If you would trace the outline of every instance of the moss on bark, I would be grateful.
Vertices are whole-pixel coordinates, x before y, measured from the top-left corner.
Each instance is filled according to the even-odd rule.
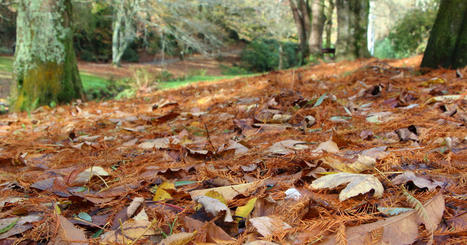
[[[436,68],[440,66],[446,68],[452,68],[461,67],[466,65],[466,47],[467,43],[466,32],[465,17],[467,14],[467,1],[463,0],[442,0],[438,12],[424,55],[421,66],[423,67]]]
[[[79,76],[75,54],[73,48],[71,27],[71,0],[48,0],[44,1],[30,0],[21,0],[18,4],[17,31],[17,47],[15,55],[15,77],[16,83],[13,87],[12,96],[14,100],[13,109],[17,111],[30,110],[42,105],[48,105],[52,103],[65,103],[78,98],[83,98],[83,90],[81,81]]]

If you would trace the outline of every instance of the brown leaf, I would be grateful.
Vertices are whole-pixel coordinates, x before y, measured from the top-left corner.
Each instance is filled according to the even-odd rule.
[[[376,222],[348,228],[346,231],[348,245],[375,244],[411,244],[419,237],[418,228],[420,224],[424,223],[426,227],[435,227],[440,223],[445,207],[444,199],[442,195],[438,194],[424,205],[426,212],[429,216],[427,221],[422,221],[422,219],[415,210],[404,213],[397,216]],[[334,234],[322,244],[336,244],[336,236]],[[380,235],[375,237],[375,233],[383,233]]]
[[[85,234],[83,230],[76,228],[69,220],[64,217],[60,215],[58,215],[58,235],[55,241],[54,245],[64,244],[81,245],[88,244],[88,242]]]
[[[430,191],[434,190],[438,187],[442,187],[443,183],[438,181],[426,179],[427,178],[416,176],[413,172],[409,171],[407,171],[402,174],[395,177],[392,181],[393,183],[397,185],[402,184],[406,184],[407,182],[411,182],[416,186],[419,188],[426,188]]]
[[[283,230],[292,228],[290,225],[282,221],[279,217],[275,216],[263,216],[261,217],[252,218],[248,221],[251,223],[258,233],[265,237],[272,235],[274,232],[281,231]]]

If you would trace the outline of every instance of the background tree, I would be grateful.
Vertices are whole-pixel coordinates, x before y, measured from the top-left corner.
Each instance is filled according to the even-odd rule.
[[[16,83],[13,87],[12,96],[15,100],[13,110],[24,110],[34,108],[40,105],[69,102],[73,99],[83,98],[83,90],[78,71],[73,45],[73,35],[71,27],[71,0],[48,0],[44,1],[28,0],[19,0],[17,6],[18,13],[17,20],[17,32],[15,62],[15,79]]]
[[[438,12],[434,25],[431,31],[430,37],[424,55],[421,65],[423,67],[438,68],[439,66],[447,68],[457,68],[467,66],[467,1],[463,0],[442,0]]]
[[[308,57],[309,53],[309,43],[308,41],[310,36],[311,26],[311,9],[309,4],[309,0],[289,0],[290,8],[291,8],[297,31],[301,53],[302,53],[302,57]]]
[[[336,48],[336,57],[341,60],[343,59],[350,60],[362,57],[368,57],[370,56],[367,45],[367,32],[369,8],[369,0],[336,0],[337,13],[338,19],[338,34]]]
[[[325,44],[327,48],[331,48],[331,40],[333,24],[333,15],[335,7],[334,0],[327,0],[325,10],[325,25],[324,29],[325,35]]]
[[[326,20],[324,10],[324,4],[325,6],[324,0],[312,0],[311,7],[312,17],[311,26],[311,30],[309,40],[309,47],[311,55],[318,57],[322,55],[321,51],[322,47],[322,41],[324,24]]]

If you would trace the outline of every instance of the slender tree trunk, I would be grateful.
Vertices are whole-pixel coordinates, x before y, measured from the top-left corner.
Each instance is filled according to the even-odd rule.
[[[308,42],[310,34],[311,28],[311,10],[308,3],[308,0],[289,0],[290,5],[293,15],[299,39],[301,54],[302,52],[302,59],[303,59],[309,56],[309,47]]]
[[[438,12],[424,55],[421,65],[423,67],[438,68],[439,66],[447,68],[457,68],[467,66],[467,1],[463,0],[442,0]]]
[[[283,65],[283,60],[284,56],[283,47],[282,43],[279,43],[278,51],[279,57],[279,59],[278,70],[282,70],[284,66]]]
[[[68,102],[74,99],[84,98],[82,84],[79,76],[76,58],[73,47],[73,37],[71,29],[71,0],[19,0],[17,7],[18,12],[17,21],[17,42],[15,56],[15,84],[12,88],[12,95],[14,99],[13,110],[29,110],[42,105]]]
[[[362,57],[368,57],[370,56],[367,45],[367,32],[369,8],[369,0],[336,0],[337,13],[338,17],[338,37],[336,47],[336,55],[338,59],[343,60],[343,59],[350,60]]]
[[[135,24],[133,18],[136,13],[137,1],[131,0],[118,0],[114,6],[115,10],[113,27],[112,46],[112,63],[117,66],[120,66],[122,57],[129,45],[133,40],[136,35],[135,30]]]
[[[333,14],[335,6],[334,4],[334,0],[328,0],[328,3],[326,11],[325,33],[326,35],[326,46],[327,48],[331,48],[331,39],[333,23]]]
[[[324,10],[324,0],[312,0],[311,10],[312,12],[312,19],[311,32],[309,42],[310,53],[314,56],[321,57],[322,55],[321,51],[322,45],[322,37],[325,19]]]

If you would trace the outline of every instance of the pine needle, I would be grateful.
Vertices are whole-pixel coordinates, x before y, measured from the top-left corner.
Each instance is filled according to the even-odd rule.
[[[345,224],[342,222],[341,222],[337,230],[336,237],[336,244],[341,245],[347,245],[346,228]]]

